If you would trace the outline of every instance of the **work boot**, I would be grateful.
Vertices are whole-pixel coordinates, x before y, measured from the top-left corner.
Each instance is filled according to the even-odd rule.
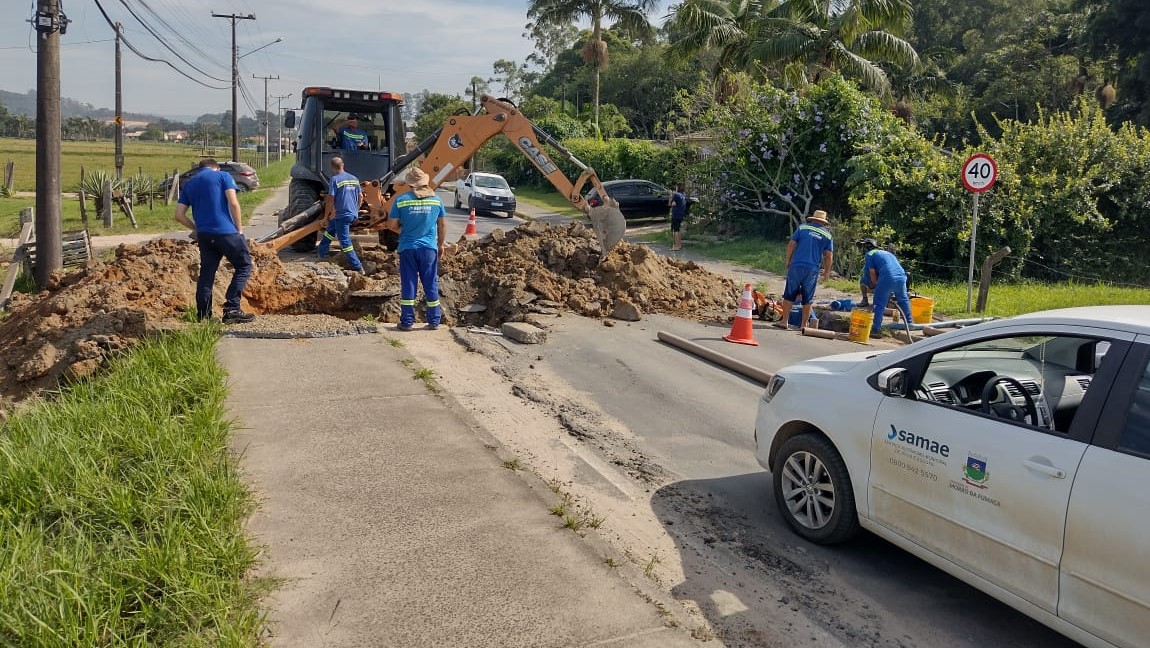
[[[240,324],[253,322],[255,318],[254,314],[244,312],[241,310],[232,310],[224,313],[222,318],[223,324]]]
[[[408,324],[400,323],[396,325],[396,330],[405,332],[413,330],[413,324]]]
[[[859,307],[866,308],[870,307],[870,303],[868,299],[864,298],[856,305]]]

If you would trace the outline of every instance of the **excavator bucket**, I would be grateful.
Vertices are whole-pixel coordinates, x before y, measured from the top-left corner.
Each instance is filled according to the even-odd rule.
[[[599,241],[602,252],[600,262],[604,259],[623,237],[626,230],[626,222],[620,209],[615,205],[608,204],[590,208],[588,216]]]

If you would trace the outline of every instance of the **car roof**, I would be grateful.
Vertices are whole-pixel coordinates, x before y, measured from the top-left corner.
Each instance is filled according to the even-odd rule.
[[[473,172],[471,175],[478,177],[491,177],[503,179],[503,175],[491,173],[483,172]]]
[[[1104,328],[1116,328],[1139,334],[1150,334],[1150,305],[1108,305],[1047,310],[1015,316],[1010,321],[1031,324],[1069,324],[1087,326],[1100,326]]]

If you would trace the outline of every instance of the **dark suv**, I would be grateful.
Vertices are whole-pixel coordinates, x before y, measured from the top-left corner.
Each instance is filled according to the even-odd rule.
[[[253,167],[241,162],[219,162],[220,170],[229,173],[237,185],[237,192],[250,191],[259,188],[260,184],[258,175]],[[187,171],[183,172],[179,177],[180,186],[184,185],[199,169],[198,164]],[[162,192],[167,192],[171,183],[171,179],[167,178],[160,183],[159,188]]]

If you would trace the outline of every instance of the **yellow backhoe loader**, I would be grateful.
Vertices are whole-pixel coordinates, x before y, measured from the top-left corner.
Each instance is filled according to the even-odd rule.
[[[573,206],[587,215],[600,244],[602,261],[625,234],[625,221],[616,201],[609,199],[601,206],[591,207],[583,196],[584,187],[590,182],[601,196],[609,196],[594,170],[580,161],[549,135],[536,127],[510,102],[483,95],[477,113],[450,116],[442,127],[406,155],[396,160],[382,178],[361,181],[363,199],[359,217],[353,226],[353,232],[379,231],[381,243],[393,242],[400,225],[389,216],[393,199],[409,190],[402,179],[405,170],[414,163],[429,175],[433,189],[456,174],[484,143],[501,134],[508,138]],[[277,251],[289,245],[315,237],[334,212],[331,197],[325,196],[282,220],[278,229],[257,241]],[[569,180],[542,148],[544,142],[582,170],[575,182]],[[299,202],[293,200],[294,208],[299,207]]]

